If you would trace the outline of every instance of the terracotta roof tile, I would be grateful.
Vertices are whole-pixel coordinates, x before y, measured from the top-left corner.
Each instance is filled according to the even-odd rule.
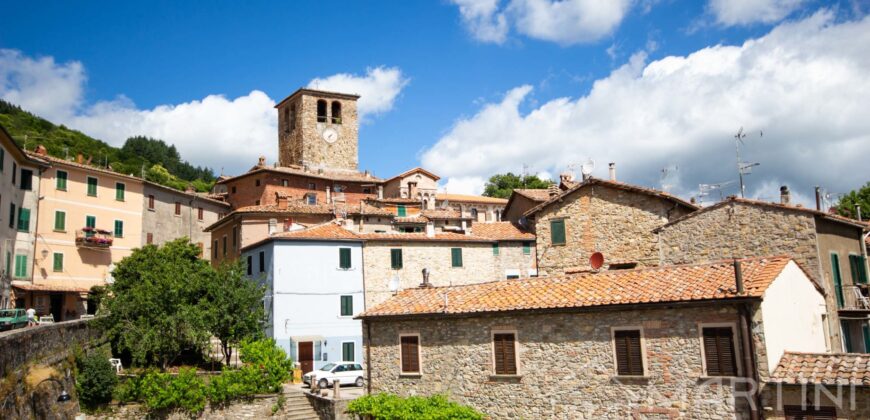
[[[455,210],[443,209],[434,209],[432,210],[422,210],[420,214],[429,219],[434,220],[472,220],[471,216],[462,216],[459,212]]]
[[[699,207],[693,204],[668,193],[650,188],[614,181],[606,180],[590,177],[585,181],[578,183],[558,196],[553,197],[525,212],[523,216],[529,216],[556,202],[571,193],[590,185],[599,185],[645,194],[662,198],[696,211]]]
[[[401,173],[386,180],[390,181],[394,179],[407,176],[416,173],[421,172],[425,174],[436,181],[440,179],[440,177],[429,171],[420,167],[416,167]]]
[[[361,205],[357,204],[347,204],[335,203],[335,209],[339,211],[346,211],[350,215],[365,215],[378,216],[391,217],[395,215],[391,211],[365,203]]]
[[[237,208],[230,214],[239,213],[270,213],[303,214],[333,214],[334,210],[331,206],[324,204],[318,204],[310,205],[297,200],[288,200],[287,208],[279,208],[279,206],[274,204],[266,205],[245,206]]]
[[[508,200],[506,199],[482,196],[457,194],[443,193],[438,193],[436,196],[436,200],[441,201],[469,202],[489,204],[506,204]]]
[[[333,222],[330,222],[315,226],[302,230],[284,232],[273,235],[272,238],[283,239],[304,239],[315,240],[320,239],[335,240],[339,239],[344,240],[360,240],[359,235]]]
[[[550,197],[550,193],[548,189],[515,189],[512,191],[517,194],[525,197],[534,201],[541,202],[547,201]]]
[[[494,222],[490,223],[475,223],[472,229],[472,235],[495,240],[510,240],[533,241],[536,239],[535,235],[523,230],[517,226],[510,222]]]
[[[789,384],[847,385],[870,386],[870,354],[837,353],[809,353],[785,352],[779,363],[770,378],[770,382]]]
[[[120,173],[109,169],[97,167],[91,165],[63,159],[48,155],[43,155],[34,153],[29,151],[25,153],[32,158],[41,159],[50,163],[54,163],[83,169],[101,173],[108,174],[119,177],[136,180],[141,182],[144,181],[143,179],[130,175]]]
[[[768,258],[744,259],[742,264],[745,292],[739,295],[735,289],[734,269],[731,260],[709,264],[673,266],[643,269],[610,271],[562,276],[507,280],[463,286],[406,289],[384,302],[366,311],[360,317],[397,316],[431,314],[453,314],[604,306],[630,304],[679,302],[751,297],[760,298],[771,283],[791,260],[787,257],[772,257]],[[445,309],[445,298],[449,305]]]
[[[415,241],[438,242],[494,242],[490,239],[474,235],[469,235],[447,232],[436,233],[431,237],[424,233],[373,233],[359,234],[359,236],[367,241]]]
[[[217,183],[221,184],[226,182],[258,173],[263,171],[288,174],[335,181],[356,182],[369,182],[375,184],[384,182],[383,180],[368,173],[354,171],[316,170],[304,170],[303,168],[289,167],[255,166],[245,173],[239,175],[218,180]]]
[[[429,220],[426,216],[418,215],[420,216],[397,217],[396,216],[393,220],[394,223],[407,223],[424,224],[429,222]]]

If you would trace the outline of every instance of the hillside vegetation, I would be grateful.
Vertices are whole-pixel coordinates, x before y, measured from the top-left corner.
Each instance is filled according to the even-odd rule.
[[[118,148],[61,125],[56,125],[13,104],[0,99],[0,124],[10,133],[17,144],[27,150],[32,151],[40,144],[45,146],[49,155],[60,158],[74,158],[80,152],[86,159],[91,158],[91,164],[98,167],[108,167],[118,172],[146,178],[150,181],[182,190],[191,184],[198,192],[210,191],[215,179],[212,169],[206,167],[194,166],[183,160],[174,145],[168,145],[161,140],[138,136],[128,138],[122,147]]]

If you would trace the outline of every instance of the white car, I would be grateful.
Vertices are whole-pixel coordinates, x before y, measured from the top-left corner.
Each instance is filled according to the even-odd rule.
[[[328,363],[319,369],[303,375],[303,383],[307,384],[310,386],[314,383],[318,383],[318,388],[328,388],[336,382],[343,385],[350,384],[354,384],[355,386],[362,387],[364,383],[364,372],[361,365],[353,362],[337,362],[335,363]]]

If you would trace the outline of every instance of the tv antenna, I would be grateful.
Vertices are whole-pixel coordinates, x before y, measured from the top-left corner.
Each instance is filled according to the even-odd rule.
[[[526,180],[528,177],[529,164],[523,163],[522,166],[521,182],[523,186],[523,188],[526,188]]]
[[[678,171],[678,165],[674,164],[662,168],[661,172],[660,181],[660,186],[663,192],[667,192],[674,186],[669,181],[670,176]]]
[[[740,188],[740,194],[741,198],[745,198],[745,192],[744,175],[747,175],[751,174],[751,168],[760,165],[760,163],[754,162],[742,162],[740,155],[740,145],[744,143],[743,139],[747,137],[748,134],[744,132],[742,125],[735,136],[735,146]],[[759,131],[759,137],[763,137],[763,131]]]
[[[705,184],[699,184],[699,202],[703,202],[703,198],[711,195],[716,192],[718,192],[720,202],[723,198],[723,192],[724,188],[736,182],[732,180],[717,183]]]

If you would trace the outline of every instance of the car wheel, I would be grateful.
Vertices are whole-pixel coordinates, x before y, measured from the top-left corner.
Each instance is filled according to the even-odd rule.
[[[322,379],[318,381],[318,388],[324,389],[328,388],[328,383],[327,379]]]
[[[360,387],[361,387],[364,385],[364,381],[362,377],[358,377],[355,382],[355,386]]]

